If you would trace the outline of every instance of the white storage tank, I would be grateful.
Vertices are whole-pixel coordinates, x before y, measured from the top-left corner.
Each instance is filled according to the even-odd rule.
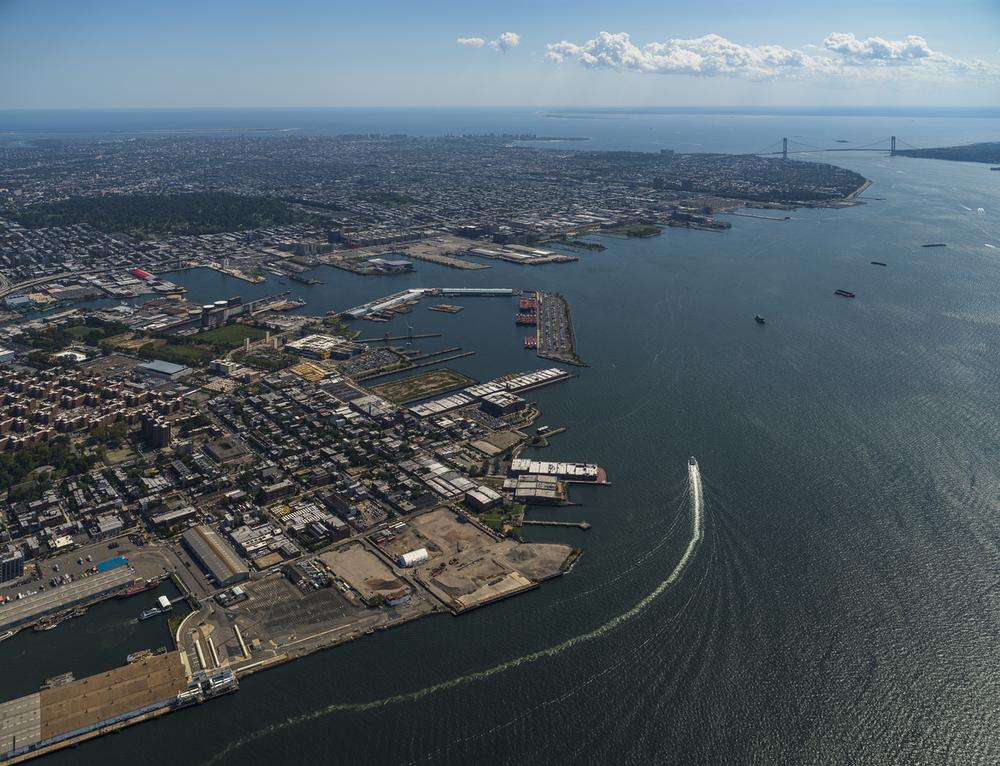
[[[429,557],[428,552],[426,548],[421,548],[403,554],[397,558],[397,563],[402,567],[412,567],[427,561]]]

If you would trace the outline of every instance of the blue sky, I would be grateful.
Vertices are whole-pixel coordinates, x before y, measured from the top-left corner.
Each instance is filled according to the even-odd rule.
[[[0,0],[0,108],[177,107],[246,106],[575,105],[1000,105],[1000,0],[840,0],[824,3],[716,0],[707,3],[640,0],[596,3],[543,0],[492,3],[437,1],[214,0],[146,2],[135,0]]]

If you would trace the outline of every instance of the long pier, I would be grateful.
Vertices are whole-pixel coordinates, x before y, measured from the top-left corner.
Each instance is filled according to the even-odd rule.
[[[585,530],[589,530],[591,526],[590,522],[582,521],[578,522],[558,521],[534,520],[522,520],[522,526],[538,526],[561,527],[576,527]]]
[[[790,216],[774,216],[759,214],[753,214],[744,212],[730,211],[728,212],[719,214],[759,219],[764,220],[783,221],[790,220]]]
[[[357,343],[372,343],[403,340],[420,339],[442,337],[442,333],[415,333],[410,335],[390,336],[384,336],[380,338],[369,338],[356,340]]]

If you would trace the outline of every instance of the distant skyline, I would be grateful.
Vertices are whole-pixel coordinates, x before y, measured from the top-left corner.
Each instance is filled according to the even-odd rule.
[[[688,2],[636,0],[605,4],[511,2],[486,6],[450,0],[421,4],[375,0],[358,4],[297,0],[278,3],[255,0],[146,4],[116,0],[0,0],[0,108],[111,108],[356,106],[975,106],[1000,105],[1000,5],[994,0],[843,2],[821,5],[717,0],[709,12]]]

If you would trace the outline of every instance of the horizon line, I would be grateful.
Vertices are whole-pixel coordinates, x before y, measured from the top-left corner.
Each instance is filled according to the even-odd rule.
[[[561,104],[537,105],[515,104],[449,104],[361,105],[339,104],[335,105],[184,105],[162,106],[0,106],[0,112],[93,111],[171,111],[194,110],[285,110],[289,109],[312,110],[338,109],[353,110],[374,109],[378,110],[401,109],[460,109],[477,110],[481,109],[570,110],[716,110],[725,109],[751,111],[764,111],[786,109],[829,111],[844,110],[885,110],[889,111],[908,110],[944,111],[951,110],[990,110],[1000,112],[1000,105],[929,105],[917,104],[895,105],[874,105],[856,104],[834,105],[812,104],[797,105],[791,104],[758,105],[734,104],[702,105],[687,104],[683,105],[583,105]]]

